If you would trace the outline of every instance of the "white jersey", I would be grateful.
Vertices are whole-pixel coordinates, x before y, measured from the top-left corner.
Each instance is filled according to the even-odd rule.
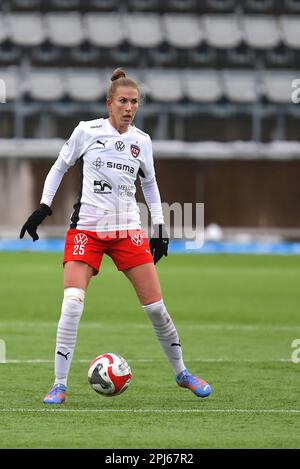
[[[132,229],[141,227],[140,212],[135,197],[136,188],[135,184],[138,174],[144,184],[155,180],[155,174],[151,140],[149,135],[131,125],[127,132],[120,134],[110,123],[108,119],[101,118],[90,121],[81,121],[74,130],[70,138],[62,147],[57,162],[65,165],[67,169],[80,160],[82,170],[80,192],[71,217],[71,228],[94,231],[107,231]],[[49,204],[43,192],[42,200]],[[159,222],[163,222],[162,213]]]

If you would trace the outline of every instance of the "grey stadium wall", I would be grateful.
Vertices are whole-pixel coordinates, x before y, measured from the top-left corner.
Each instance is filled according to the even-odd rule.
[[[194,160],[190,159],[173,159],[169,158],[156,160],[156,170],[162,201],[171,204],[175,202],[188,202],[192,203],[201,202],[205,204],[205,224],[216,223],[223,227],[292,228],[300,228],[300,188],[299,184],[300,160],[278,161],[270,160],[229,160],[224,161],[209,159]],[[37,158],[29,161],[0,159],[1,189],[0,216],[2,226],[17,227],[39,202],[45,178],[54,160]],[[48,226],[67,225],[79,185],[79,167],[75,166],[64,177],[53,203],[53,215],[47,222]],[[138,187],[137,196],[138,201],[143,201],[141,190]],[[27,183],[23,181],[27,176],[31,179]]]

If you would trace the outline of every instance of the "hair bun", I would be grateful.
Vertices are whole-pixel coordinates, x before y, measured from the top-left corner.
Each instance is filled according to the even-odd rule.
[[[126,76],[126,75],[123,69],[122,68],[118,68],[116,69],[115,69],[111,77],[111,81],[114,81],[120,78],[125,78]]]

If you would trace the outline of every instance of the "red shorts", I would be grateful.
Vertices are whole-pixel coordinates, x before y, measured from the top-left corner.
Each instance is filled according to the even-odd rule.
[[[95,270],[95,276],[99,271],[100,266],[102,259],[104,253],[111,257],[120,272],[121,271],[140,265],[148,263],[153,263],[153,259],[147,238],[143,230],[138,229],[132,230],[107,233],[99,233],[91,231],[72,229],[68,229],[66,237],[63,263],[70,261],[80,261],[92,266]]]

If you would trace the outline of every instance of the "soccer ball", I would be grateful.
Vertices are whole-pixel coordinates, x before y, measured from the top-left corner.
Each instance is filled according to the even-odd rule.
[[[124,358],[114,353],[105,353],[95,358],[90,364],[88,371],[88,381],[92,388],[98,393],[104,396],[115,396],[125,391],[131,382],[132,375],[130,367]]]

